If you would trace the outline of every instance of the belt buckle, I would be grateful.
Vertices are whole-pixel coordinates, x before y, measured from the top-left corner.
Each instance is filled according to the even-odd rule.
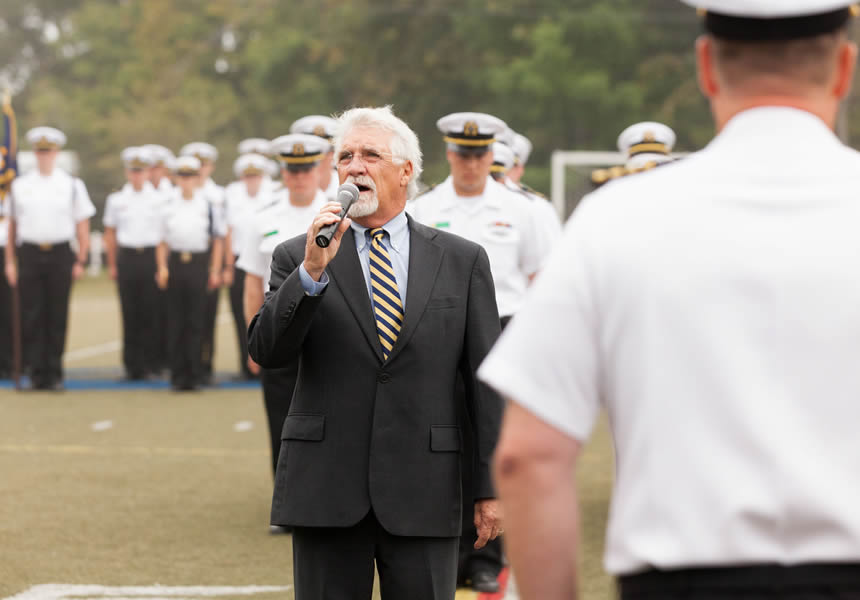
[[[145,249],[144,247],[138,247],[137,246],[136,251],[139,254],[143,254],[143,253]]]
[[[42,243],[38,245],[38,246],[41,251],[49,251],[53,248],[53,244],[47,243]]]
[[[192,255],[191,252],[190,252],[184,251],[186,252],[181,252],[180,257],[180,259],[182,263],[190,263],[192,259]]]

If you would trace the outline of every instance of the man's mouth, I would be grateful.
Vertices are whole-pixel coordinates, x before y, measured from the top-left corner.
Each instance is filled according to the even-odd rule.
[[[358,188],[360,193],[367,192],[367,191],[371,191],[373,190],[369,187],[365,185],[361,184],[356,184],[357,188]]]

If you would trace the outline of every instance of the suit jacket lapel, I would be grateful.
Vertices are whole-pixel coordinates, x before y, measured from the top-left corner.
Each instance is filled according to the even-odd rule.
[[[375,318],[371,306],[367,290],[367,285],[356,249],[353,229],[349,228],[343,235],[338,253],[328,266],[328,271],[332,279],[336,281],[339,289],[358,323],[368,342],[382,363],[382,350],[376,330]]]
[[[423,314],[435,282],[437,273],[441,262],[443,250],[431,240],[438,234],[435,230],[414,222],[412,218],[407,215],[410,229],[410,240],[409,271],[406,307],[403,326],[390,355],[388,361],[392,360],[409,341],[417,326]]]

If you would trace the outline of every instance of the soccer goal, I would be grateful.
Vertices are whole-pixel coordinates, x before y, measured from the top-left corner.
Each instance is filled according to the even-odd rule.
[[[626,156],[620,152],[604,151],[567,151],[557,150],[552,152],[551,161],[551,202],[562,220],[566,220],[576,207],[583,196],[592,191],[595,187],[591,180],[591,174],[594,170],[607,168],[625,164]],[[683,158],[688,153],[673,153],[672,157],[676,159]]]

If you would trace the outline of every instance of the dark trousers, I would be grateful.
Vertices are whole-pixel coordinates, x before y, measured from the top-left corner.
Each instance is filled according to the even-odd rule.
[[[11,377],[12,365],[13,346],[12,333],[12,302],[11,289],[5,276],[0,276],[0,380]],[[0,252],[4,248],[0,246]]]
[[[296,527],[293,534],[293,569],[296,600],[371,600],[374,575],[374,560],[379,574],[382,600],[453,600],[455,593],[457,538],[396,537],[385,531],[371,511],[361,522],[349,528],[318,528]]]
[[[205,377],[211,376],[213,372],[213,363],[215,348],[215,330],[218,304],[221,288],[217,288],[213,290],[207,290],[206,295],[204,309],[204,324],[201,360],[202,372]]]
[[[504,554],[501,537],[489,541],[484,548],[478,550],[474,549],[474,543],[477,539],[477,530],[474,523],[474,500],[471,494],[474,479],[473,475],[475,467],[472,461],[475,454],[470,418],[464,407],[461,416],[463,422],[467,425],[464,429],[461,470],[463,483],[463,512],[462,533],[459,544],[458,575],[458,582],[465,583],[476,573],[481,571],[490,572],[497,577],[503,566]],[[458,378],[456,393],[463,399],[465,395],[462,381]],[[503,331],[510,320],[509,316],[501,317],[501,327]],[[460,402],[460,406],[465,407],[465,402]]]
[[[245,271],[235,267],[233,284],[229,287],[229,294],[231,309],[234,321],[239,349],[240,368],[239,373],[246,378],[252,378],[253,376],[248,367],[248,353],[247,330],[244,314],[244,293]]]
[[[288,413],[297,378],[298,362],[296,361],[287,367],[278,369],[261,369],[261,377],[265,406],[270,434],[272,469],[274,475],[280,451],[282,429]]]
[[[68,243],[47,246],[25,243],[18,249],[19,281],[21,300],[23,349],[34,387],[45,387],[61,382],[63,377],[61,360],[66,340],[69,301],[72,279],[71,272],[75,258]]]
[[[168,325],[170,340],[171,383],[179,387],[192,387],[200,384],[203,376],[201,361],[205,322],[209,260],[209,252],[191,254],[187,253],[171,252],[169,259],[168,308]]]
[[[619,578],[620,597],[624,600],[720,600],[724,599],[739,600],[844,600],[860,598],[860,563],[847,564],[809,564],[793,566],[759,565],[739,567],[682,569],[670,571],[649,571],[639,574]]]
[[[168,322],[168,295],[167,291],[156,288],[155,305],[155,314],[156,328],[152,332],[153,342],[158,351],[156,359],[156,366],[158,370],[169,369],[170,344]]]
[[[158,289],[155,279],[156,264],[154,247],[136,249],[120,247],[118,252],[117,261],[118,275],[117,280],[121,307],[123,330],[123,361],[127,375],[131,378],[141,378],[158,370],[159,350],[154,332],[159,329],[158,314]]]

